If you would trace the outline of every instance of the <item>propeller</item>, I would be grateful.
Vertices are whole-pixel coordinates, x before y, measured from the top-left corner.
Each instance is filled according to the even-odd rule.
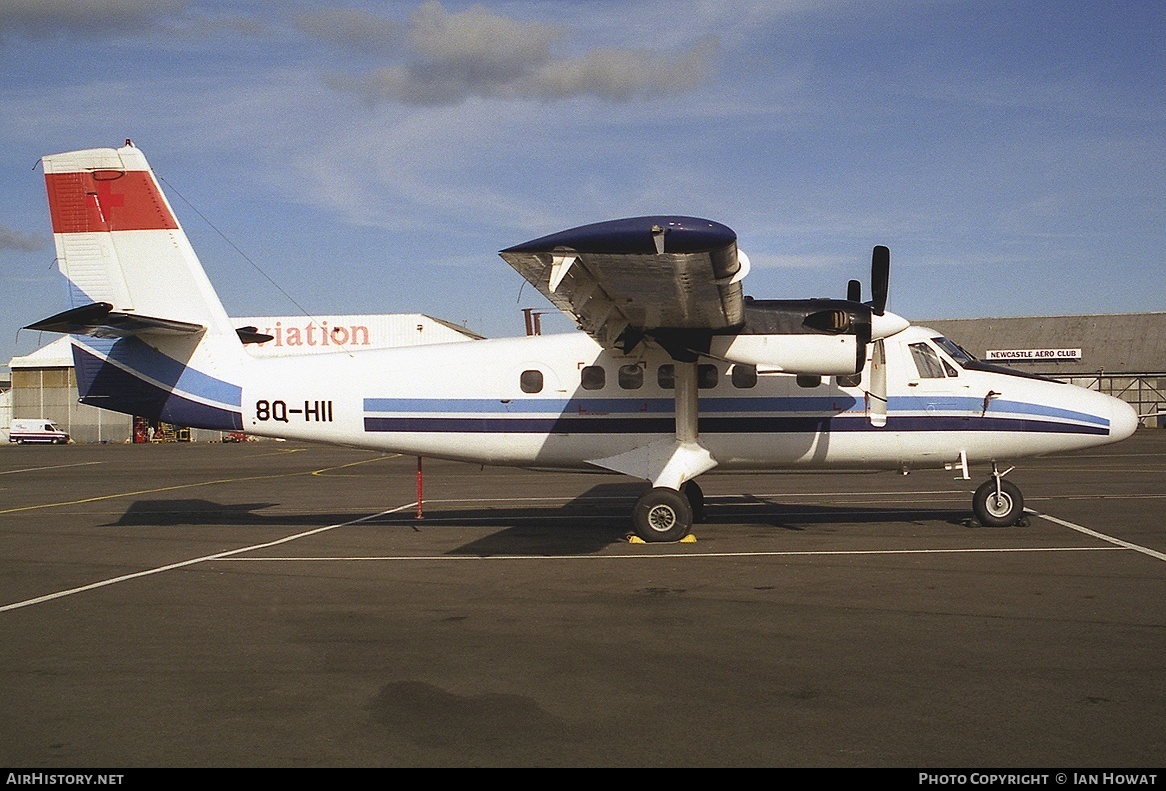
[[[855,327],[858,340],[856,355],[856,367],[860,372],[866,364],[867,345],[873,343],[873,347],[867,393],[868,415],[871,424],[877,427],[885,426],[887,421],[886,353],[883,338],[906,326],[906,322],[892,314],[888,317],[886,309],[889,288],[890,251],[887,246],[880,245],[873,247],[871,270],[871,300],[864,303],[870,310],[870,321],[860,323]],[[861,302],[861,283],[857,280],[850,280],[847,285],[847,300],[851,302]]]

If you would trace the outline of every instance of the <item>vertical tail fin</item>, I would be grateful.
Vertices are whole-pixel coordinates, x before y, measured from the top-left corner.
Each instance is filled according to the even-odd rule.
[[[116,312],[174,320],[203,325],[209,334],[234,335],[230,322],[196,255],[141,152],[130,144],[120,149],[94,149],[47,156],[42,158],[59,267],[69,282],[73,307],[105,301]]]
[[[82,403],[188,426],[228,429],[241,429],[241,363],[245,356],[241,342],[144,156],[128,142],[122,149],[93,149],[46,156],[42,158],[59,268],[68,281],[73,309],[41,323],[40,328],[72,333],[78,385]]]

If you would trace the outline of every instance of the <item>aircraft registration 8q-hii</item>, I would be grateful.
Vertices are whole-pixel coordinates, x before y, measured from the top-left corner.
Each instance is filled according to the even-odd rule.
[[[81,402],[105,409],[188,426],[496,465],[621,473],[651,483],[632,511],[633,532],[645,541],[680,541],[705,512],[698,476],[715,471],[954,468],[991,464],[992,474],[972,497],[975,516],[983,524],[1011,526],[1023,516],[1023,496],[997,465],[1014,459],[1086,448],[1127,438],[1137,427],[1136,412],[1119,398],[980,362],[951,340],[887,311],[888,248],[873,248],[871,300],[862,302],[859,281],[850,281],[845,299],[762,300],[743,295],[749,262],[730,227],[687,215],[637,217],[585,225],[506,248],[500,255],[581,329],[575,333],[270,358],[252,356],[247,345],[269,339],[252,328],[235,330],[143,154],[128,141],[126,146],[49,155],[42,159],[59,268],[68,280],[72,308],[29,327],[70,334]]]

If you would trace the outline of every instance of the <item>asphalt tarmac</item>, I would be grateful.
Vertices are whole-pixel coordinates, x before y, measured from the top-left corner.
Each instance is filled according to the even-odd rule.
[[[426,460],[424,519],[416,519],[414,458],[288,443],[0,448],[0,767],[682,766],[915,767],[1160,767],[1166,746],[1166,431],[1144,430],[1120,445],[1020,464],[1011,475],[1035,513],[1029,527],[969,527],[971,493],[987,472],[962,482],[948,472],[704,476],[709,519],[694,530],[695,544],[629,545],[630,507],[641,488],[623,478],[499,469]]]

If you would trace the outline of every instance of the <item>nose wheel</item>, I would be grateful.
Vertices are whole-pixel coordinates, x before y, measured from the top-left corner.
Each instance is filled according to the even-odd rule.
[[[973,497],[973,511],[978,521],[984,526],[1000,527],[1016,525],[1023,518],[1024,506],[1023,496],[1017,485],[1002,479],[1012,468],[1001,474],[994,463],[992,477],[979,486]]]

